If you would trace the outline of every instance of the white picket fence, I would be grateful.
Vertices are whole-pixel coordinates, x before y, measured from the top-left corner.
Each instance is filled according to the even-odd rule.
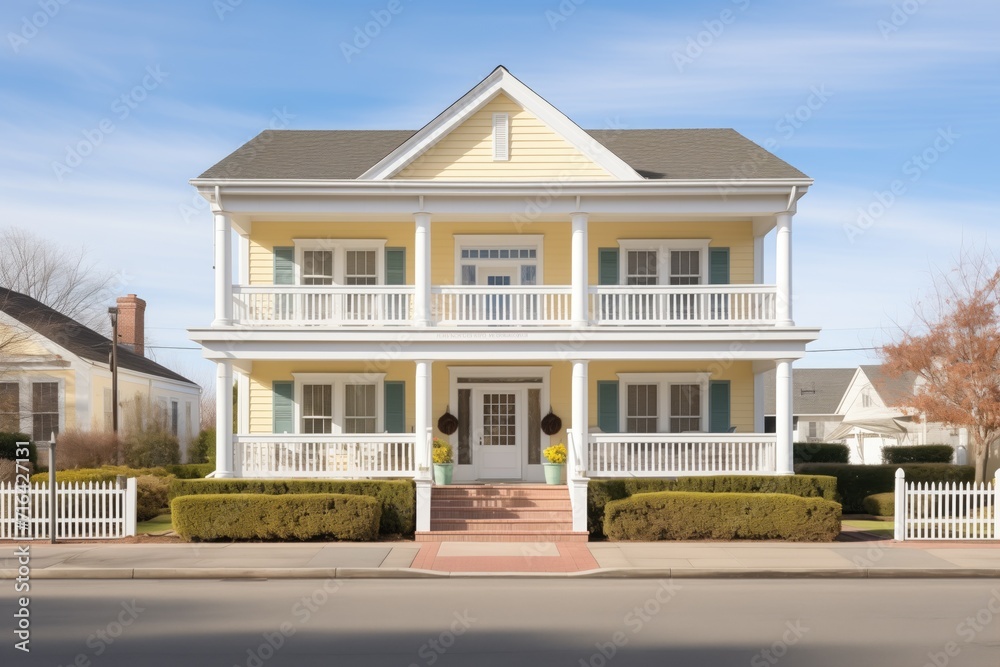
[[[896,540],[1000,540],[1000,478],[994,479],[992,484],[960,483],[955,482],[919,483],[906,483],[903,469],[897,469],[895,480],[895,515],[894,536]]]
[[[112,539],[136,535],[136,508],[137,490],[135,478],[129,478],[122,489],[113,482],[59,482],[56,491],[56,535],[59,540],[84,539]],[[49,486],[47,482],[21,487],[9,482],[0,484],[0,539],[17,540],[46,539],[50,537],[50,505]]]

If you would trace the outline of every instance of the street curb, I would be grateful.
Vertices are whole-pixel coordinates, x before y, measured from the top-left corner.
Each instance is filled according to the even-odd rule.
[[[344,568],[63,568],[31,569],[30,578],[40,580],[133,579],[138,580],[215,579],[458,579],[479,579],[700,579],[755,580],[766,579],[994,579],[1000,578],[1000,569],[887,569],[858,568],[854,569],[716,569],[604,568],[577,572],[448,572],[406,568]],[[17,579],[17,569],[2,569],[0,573],[0,580]]]

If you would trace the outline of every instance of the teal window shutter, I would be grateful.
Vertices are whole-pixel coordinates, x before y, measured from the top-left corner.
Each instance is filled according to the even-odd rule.
[[[717,247],[709,248],[709,284],[730,284],[730,255],[729,248]]]
[[[272,386],[272,432],[276,434],[285,433],[294,433],[294,402],[293,398],[294,384],[290,381],[273,381]]]
[[[598,248],[599,277],[599,285],[617,285],[619,282],[619,248]]]
[[[290,285],[294,284],[294,269],[295,247],[273,247],[274,265],[274,275],[273,279],[274,285]]]
[[[709,388],[709,432],[726,433],[731,427],[730,418],[731,407],[730,394],[730,381],[711,381]]]
[[[405,381],[384,381],[384,423],[385,431],[389,433],[406,433],[405,410]]]
[[[597,381],[597,396],[598,426],[604,433],[620,433],[619,406],[619,381]]]
[[[406,285],[406,252],[405,248],[385,248],[385,285]]]

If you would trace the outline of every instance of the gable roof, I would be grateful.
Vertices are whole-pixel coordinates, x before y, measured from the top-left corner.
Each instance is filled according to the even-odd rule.
[[[860,365],[860,370],[864,373],[887,407],[897,406],[902,399],[913,394],[917,375],[908,371],[897,377],[893,377],[885,372],[882,365]]]
[[[837,415],[837,409],[843,396],[856,372],[855,368],[832,368],[820,369],[806,368],[798,369],[793,367],[793,415]],[[772,369],[764,373],[765,397],[765,415],[775,415],[775,381],[776,371]]]
[[[111,340],[29,296],[0,287],[0,310],[46,338],[84,359],[108,365],[111,349]],[[154,376],[195,385],[192,381],[157,363],[118,345],[118,365],[122,368]]]

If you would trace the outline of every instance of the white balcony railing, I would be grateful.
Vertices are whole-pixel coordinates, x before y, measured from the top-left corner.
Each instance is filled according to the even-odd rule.
[[[412,312],[413,286],[233,286],[234,307],[233,316],[237,324],[252,325],[359,324],[397,325],[410,323]]]
[[[414,457],[414,436],[410,434],[380,434],[376,435],[234,435],[235,468],[242,477],[313,477],[344,478],[412,476],[415,470]]]
[[[776,470],[776,436],[757,434],[695,434],[590,434],[586,455],[588,475],[594,477],[663,477],[726,474],[773,474]]]
[[[567,286],[435,286],[432,290],[433,307],[437,322],[450,326],[473,325],[558,325],[568,323],[570,319],[571,299],[571,288]]]
[[[590,288],[590,300],[591,320],[598,325],[730,324],[775,324],[776,287],[766,285],[698,285],[694,286],[603,286]]]

